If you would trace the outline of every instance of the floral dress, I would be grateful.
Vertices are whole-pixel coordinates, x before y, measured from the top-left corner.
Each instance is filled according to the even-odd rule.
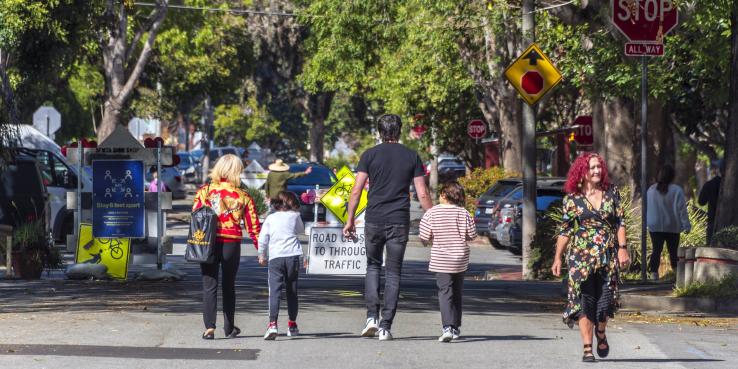
[[[563,320],[569,327],[573,327],[582,309],[581,292],[581,285],[593,273],[601,271],[606,275],[605,279],[612,294],[611,304],[607,312],[608,316],[612,317],[618,304],[619,263],[617,257],[617,230],[624,225],[624,211],[620,203],[620,197],[616,188],[612,185],[609,190],[603,192],[603,196],[600,208],[596,209],[583,194],[568,194],[563,201],[563,208],[562,221],[558,234],[570,238],[567,255],[568,273],[568,301],[563,316]]]

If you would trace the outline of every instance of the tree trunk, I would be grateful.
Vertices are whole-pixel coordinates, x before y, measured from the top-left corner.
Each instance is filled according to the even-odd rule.
[[[639,143],[637,139],[637,129],[634,118],[633,101],[623,97],[610,100],[594,101],[593,113],[594,145],[595,150],[602,155],[607,163],[612,183],[622,186],[635,186],[635,174],[638,170],[637,161],[638,157],[635,148]]]
[[[321,92],[316,94],[310,94],[305,98],[304,109],[311,124],[310,131],[310,161],[319,163],[323,163],[324,153],[325,123],[331,108],[332,100],[335,94],[334,92]]]
[[[325,129],[324,120],[320,119],[315,119],[311,121],[310,134],[310,161],[313,162],[322,163],[324,154],[324,139]]]
[[[731,20],[731,48],[729,104],[729,115],[728,119],[726,137],[725,153],[724,157],[725,163],[721,186],[715,223],[715,232],[723,228],[732,225],[738,226],[738,211],[735,211],[735,204],[738,203],[738,0],[733,0]]]
[[[8,119],[11,124],[20,124],[19,113],[15,102],[13,90],[10,84],[9,78],[7,74],[7,68],[9,56],[6,50],[0,49],[0,90],[2,93],[4,101],[8,114]]]
[[[502,95],[504,99],[498,108],[499,114],[499,123],[501,132],[500,139],[500,146],[502,157],[503,166],[506,171],[522,175],[522,153],[521,149],[522,129],[521,123],[522,111],[522,101],[517,98],[515,90],[511,88],[507,88]]]
[[[98,142],[102,142],[115,128],[120,120],[122,113],[120,109],[116,108],[117,104],[112,98],[107,98],[104,104],[104,109],[102,119],[100,124],[97,129]]]

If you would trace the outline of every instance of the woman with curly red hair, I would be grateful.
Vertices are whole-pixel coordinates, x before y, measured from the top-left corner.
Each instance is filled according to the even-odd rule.
[[[617,188],[610,183],[606,166],[601,156],[592,152],[580,154],[570,169],[564,189],[567,194],[563,201],[563,214],[556,245],[556,252],[552,270],[555,276],[561,276],[562,257],[563,251],[569,246],[566,259],[568,268],[568,301],[563,316],[564,322],[572,329],[574,324],[578,324],[584,347],[583,361],[588,362],[596,361],[592,351],[593,329],[596,329],[598,357],[605,358],[609,352],[609,346],[605,333],[608,317],[613,317],[617,305],[619,270],[629,262],[630,258],[627,250],[623,208]]]

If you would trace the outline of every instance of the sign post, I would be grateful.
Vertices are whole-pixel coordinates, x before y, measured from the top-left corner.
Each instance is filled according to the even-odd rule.
[[[647,277],[647,268],[645,260],[646,251],[646,224],[647,204],[646,200],[647,180],[647,134],[648,130],[647,111],[648,88],[647,81],[647,56],[660,56],[664,54],[663,42],[664,36],[678,25],[678,10],[672,0],[611,0],[612,22],[631,42],[625,44],[625,56],[641,56],[642,70],[641,139],[641,213],[642,217],[641,226],[641,278],[644,282]]]

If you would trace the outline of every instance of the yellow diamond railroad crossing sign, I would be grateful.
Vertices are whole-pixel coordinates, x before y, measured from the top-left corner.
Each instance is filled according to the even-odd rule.
[[[522,97],[529,105],[533,105],[538,101],[550,90],[560,82],[562,78],[561,74],[551,61],[534,42],[505,71],[505,76]]]
[[[355,181],[354,174],[350,171],[338,179],[328,191],[320,200],[322,204],[338,218],[342,223],[346,223],[348,216],[348,205],[349,197]],[[358,206],[356,210],[356,215],[360,214],[366,209],[368,192],[363,188]]]

